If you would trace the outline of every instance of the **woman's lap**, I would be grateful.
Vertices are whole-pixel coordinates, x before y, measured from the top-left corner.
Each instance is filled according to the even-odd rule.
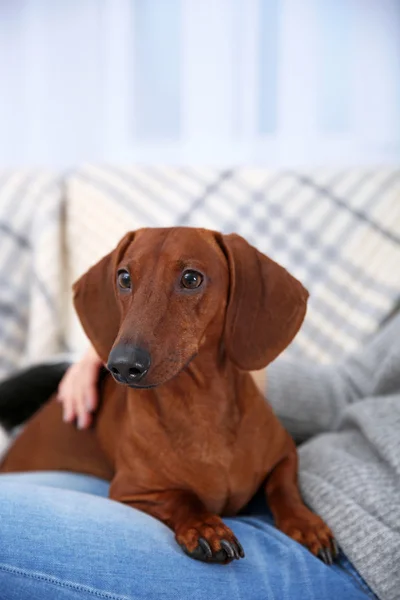
[[[69,473],[0,475],[0,512],[2,524],[0,542],[0,599],[17,600],[75,600],[89,598],[136,600],[167,600],[208,599],[253,600],[282,599],[295,600],[313,598],[320,600],[342,597],[348,600],[360,600],[367,597],[357,586],[343,566],[327,567],[307,551],[274,528],[268,515],[241,517],[227,520],[245,548],[246,559],[227,566],[206,565],[186,557],[175,542],[172,532],[161,523],[143,513],[106,499],[107,483],[99,480]]]
[[[54,488],[77,491],[107,498],[109,487],[109,483],[101,479],[76,473],[59,471],[55,472],[49,471],[18,473],[0,475],[0,482],[7,482],[31,484]]]

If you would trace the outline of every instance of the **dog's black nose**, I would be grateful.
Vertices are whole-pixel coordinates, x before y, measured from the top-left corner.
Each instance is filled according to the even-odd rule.
[[[151,361],[149,353],[141,348],[135,346],[131,346],[127,344],[118,344],[111,352],[108,359],[107,368],[118,382],[126,384],[136,384],[145,376],[150,367]]]

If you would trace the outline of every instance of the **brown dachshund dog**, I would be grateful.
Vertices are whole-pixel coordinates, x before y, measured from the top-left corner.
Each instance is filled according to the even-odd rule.
[[[116,249],[91,268],[74,286],[75,306],[85,332],[109,370],[102,387],[101,402],[93,428],[82,431],[62,422],[60,405],[52,399],[29,422],[7,454],[1,466],[1,472],[58,469],[91,474],[111,480],[110,498],[146,512],[172,528],[179,544],[189,556],[204,561],[226,563],[244,556],[242,546],[220,517],[238,514],[262,484],[277,527],[329,564],[338,551],[329,527],[303,504],[297,484],[297,455],[295,445],[261,394],[248,371],[261,369],[277,357],[296,335],[305,315],[308,292],[284,269],[236,235],[224,235],[203,229],[181,228],[159,228],[127,233]]]

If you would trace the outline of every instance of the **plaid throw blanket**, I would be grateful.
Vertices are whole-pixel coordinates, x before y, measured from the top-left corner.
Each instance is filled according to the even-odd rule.
[[[341,358],[344,352],[353,350],[365,340],[394,308],[400,297],[400,171],[395,169],[371,169],[340,171],[322,169],[309,172],[267,170],[263,168],[240,168],[232,170],[199,169],[98,167],[88,164],[76,171],[68,180],[67,225],[67,242],[70,265],[70,283],[107,251],[112,248],[125,231],[144,226],[162,226],[181,225],[202,226],[228,232],[236,231],[284,266],[301,280],[310,291],[309,310],[303,328],[288,351],[292,355],[328,362]],[[81,347],[84,342],[78,325],[70,310],[71,345]]]
[[[25,364],[37,362],[65,349],[63,326],[61,318],[63,313],[62,306],[65,296],[63,292],[63,271],[61,250],[62,240],[61,199],[60,186],[54,176],[43,172],[24,171],[0,173],[0,233],[1,239],[0,266],[0,379]]]

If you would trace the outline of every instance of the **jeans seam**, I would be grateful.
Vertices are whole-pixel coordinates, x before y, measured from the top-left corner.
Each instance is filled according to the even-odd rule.
[[[341,572],[346,574],[350,579],[355,586],[366,594],[370,600],[377,600],[377,597],[366,582],[358,572],[349,560],[346,555],[343,555],[344,561],[342,560],[338,565]],[[353,569],[347,569],[347,562],[352,568]]]
[[[363,581],[361,582],[350,572],[346,569],[340,564],[337,564],[338,568],[340,568],[336,572],[342,579],[348,583],[357,591],[362,593],[371,600],[377,600],[376,595],[370,595],[374,593],[370,589],[363,585]]]
[[[48,575],[44,573],[23,569],[10,565],[4,564],[0,564],[0,571],[6,572],[24,577],[28,579],[33,579],[60,587],[72,589],[78,592],[90,594],[95,597],[104,599],[105,600],[133,600],[131,596],[121,595],[115,594],[97,589],[83,584],[75,583],[77,582],[63,580],[53,576]]]

